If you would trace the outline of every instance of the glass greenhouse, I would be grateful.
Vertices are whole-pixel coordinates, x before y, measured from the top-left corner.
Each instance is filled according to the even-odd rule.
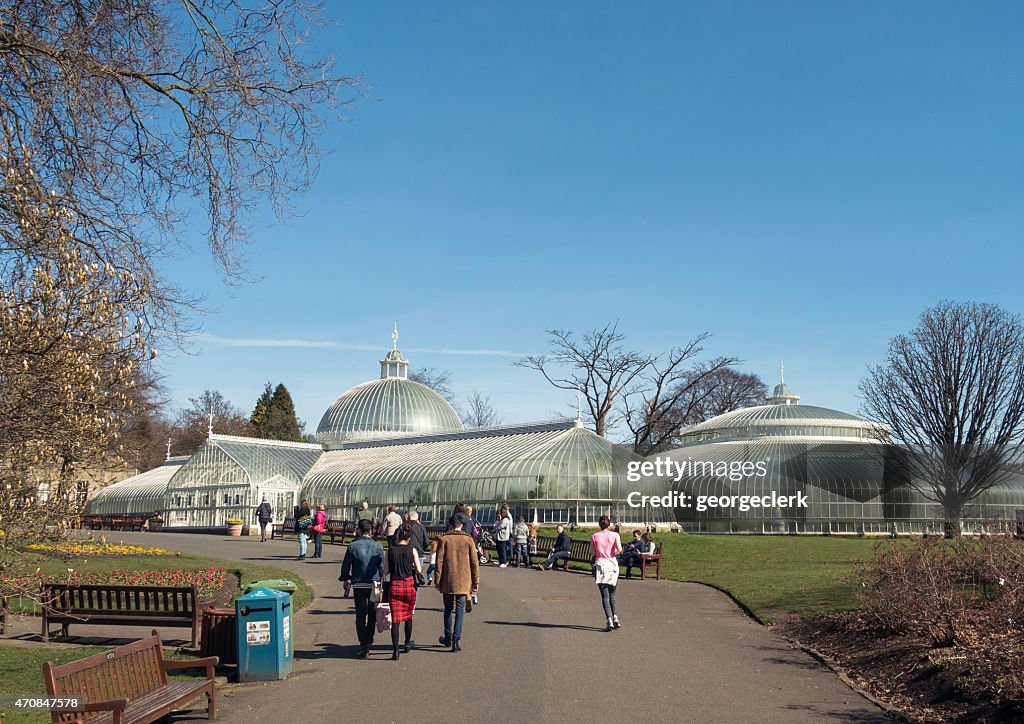
[[[922,531],[940,526],[941,510],[900,476],[884,427],[843,412],[804,404],[782,380],[763,405],[732,411],[682,431],[683,446],[659,456],[685,468],[685,475],[629,476],[644,459],[582,427],[578,419],[465,430],[452,406],[433,390],[408,379],[408,363],[395,347],[380,362],[380,378],[353,387],[334,402],[323,416],[317,434],[320,444],[290,443],[213,434],[192,457],[170,459],[164,466],[100,490],[90,504],[92,513],[163,512],[167,529],[204,529],[223,526],[229,517],[252,521],[255,508],[265,494],[280,522],[301,498],[325,505],[329,518],[351,519],[356,506],[366,499],[379,519],[390,504],[419,511],[425,523],[440,523],[457,502],[473,503],[483,524],[491,522],[500,503],[509,503],[513,513],[541,523],[570,522],[593,525],[603,513],[624,524],[679,524],[693,532],[752,533],[833,533]],[[964,512],[968,531],[993,530],[1010,525],[1024,506],[1024,476],[1016,476],[975,500]],[[661,497],[672,490],[691,496],[804,496],[806,507],[697,508],[693,504],[670,508],[628,504],[631,494]],[[742,466],[761,462],[764,471]]]
[[[419,511],[425,521],[439,521],[459,501],[475,503],[482,521],[489,524],[501,502],[508,502],[513,513],[540,522],[595,522],[601,514],[612,514],[615,505],[627,495],[625,475],[628,460],[643,460],[628,449],[604,439],[569,419],[546,423],[498,427],[456,433],[349,444],[326,452],[306,477],[302,494],[311,501],[324,502],[330,515],[347,516],[363,499],[382,506],[391,503]]]
[[[89,511],[94,514],[111,514],[154,513],[166,510],[166,495],[168,483],[174,474],[189,460],[189,456],[169,457],[163,465],[128,479],[101,489],[91,501]]]

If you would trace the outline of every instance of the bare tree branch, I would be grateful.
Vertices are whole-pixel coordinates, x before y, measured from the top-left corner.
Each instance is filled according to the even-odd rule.
[[[1019,447],[1024,435],[1024,330],[1020,318],[995,305],[944,301],[923,313],[917,327],[908,335],[896,336],[890,343],[885,364],[871,369],[861,386],[864,415],[883,424],[880,435],[891,438],[901,454],[892,456],[895,462],[903,461],[906,476],[930,499],[943,506],[948,528],[957,534],[963,505],[1007,479],[1019,458]]]

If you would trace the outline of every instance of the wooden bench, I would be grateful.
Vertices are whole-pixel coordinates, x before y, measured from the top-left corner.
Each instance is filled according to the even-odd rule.
[[[282,540],[284,539],[285,535],[295,535],[295,517],[286,517],[282,523],[273,523],[271,529],[271,540],[278,538]]]
[[[197,646],[202,604],[199,600],[196,587],[169,587],[91,584],[85,585],[74,585],[47,582],[43,585],[42,616],[42,639],[48,643],[50,624],[62,624],[62,636],[68,636],[70,624],[109,625],[155,625],[191,628],[191,646]]]
[[[336,537],[340,538],[340,543],[345,544],[347,537],[354,540],[356,536],[354,522],[347,520],[328,520],[326,523],[326,529],[324,535],[330,537],[330,543],[334,544]]]
[[[157,630],[153,630],[152,636],[90,657],[58,666],[48,661],[43,664],[43,673],[49,698],[79,700],[75,711],[51,711],[52,722],[77,722],[123,724],[139,724],[158,720],[200,697],[206,695],[208,719],[216,719],[216,693],[214,668],[219,660],[214,656],[196,660],[170,661],[164,659],[161,640]],[[188,681],[169,681],[168,672],[189,668],[205,668],[205,678]]]
[[[652,552],[641,554],[641,564],[640,568],[642,581],[645,577],[645,573],[648,567],[655,566],[656,570],[656,580],[660,580],[663,543],[654,542]]]

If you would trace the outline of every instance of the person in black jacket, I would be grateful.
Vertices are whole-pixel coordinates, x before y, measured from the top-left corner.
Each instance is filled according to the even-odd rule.
[[[429,538],[425,527],[419,521],[419,516],[417,511],[410,511],[408,514],[409,518],[408,523],[410,527],[410,546],[417,551],[422,563],[426,551],[429,547]]]
[[[308,500],[302,500],[299,506],[295,507],[294,515],[295,519],[295,532],[298,540],[299,548],[299,555],[297,560],[305,560],[307,547],[307,533],[310,531],[308,525],[311,520],[311,513]],[[299,521],[304,518],[309,519],[306,527],[301,527]]]
[[[542,570],[550,570],[559,559],[569,558],[571,551],[571,540],[563,525],[559,524],[556,528],[558,535],[554,546],[549,553],[547,559],[542,563],[537,565]]]
[[[256,510],[256,514],[260,529],[261,537],[261,542],[265,542],[267,538],[267,527],[272,521],[273,517],[272,508],[264,494],[261,503]]]

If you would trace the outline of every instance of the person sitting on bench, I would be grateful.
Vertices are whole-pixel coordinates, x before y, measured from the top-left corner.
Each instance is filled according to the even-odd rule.
[[[623,551],[618,557],[619,564],[626,567],[626,579],[631,578],[631,571],[632,567],[639,567],[643,566],[642,555],[651,551],[650,533],[641,536],[641,531],[637,529],[633,531],[633,540],[626,545]]]
[[[538,565],[541,570],[550,570],[558,560],[569,558],[571,553],[571,540],[569,535],[565,531],[565,526],[560,524],[555,527],[558,534],[555,543],[544,562]]]

